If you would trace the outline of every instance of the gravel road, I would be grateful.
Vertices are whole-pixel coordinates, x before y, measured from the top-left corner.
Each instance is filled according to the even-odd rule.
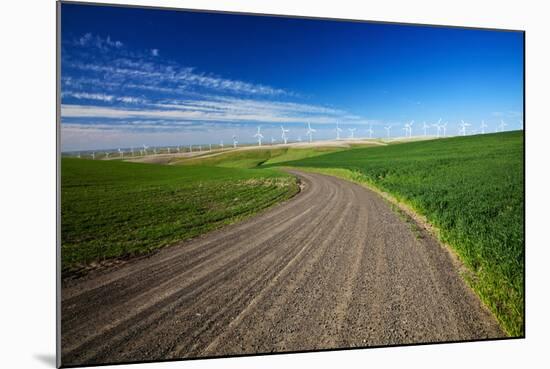
[[[380,196],[360,186],[330,176],[291,171],[301,179],[304,188],[297,196],[250,219],[156,253],[149,257],[133,260],[115,269],[92,272],[80,279],[64,281],[62,289],[62,365],[107,363],[276,352],[464,340],[503,337],[497,322],[460,278],[456,265],[449,253],[424,231],[414,233],[408,223],[398,216]]]

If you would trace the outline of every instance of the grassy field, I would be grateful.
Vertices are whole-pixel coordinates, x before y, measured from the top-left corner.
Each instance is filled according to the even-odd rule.
[[[269,169],[257,170],[196,166],[189,167],[167,166],[123,162],[62,158],[61,202],[62,222],[62,264],[64,273],[77,271],[92,263],[109,259],[143,254],[167,245],[190,238],[243,218],[293,195],[298,189],[295,179],[288,175]]]
[[[452,246],[465,264],[472,272],[467,278],[468,282],[495,314],[510,335],[516,336],[524,334],[524,227],[523,132],[507,132],[502,133],[390,145],[385,147],[360,148],[303,159],[277,163],[286,166],[320,168],[326,171],[335,168],[347,168],[347,177],[357,182],[365,182],[391,194],[399,200],[405,202],[439,229],[441,239]],[[342,176],[342,171],[335,170],[335,174]]]
[[[309,148],[277,147],[272,148],[267,146],[261,149],[251,150],[228,151],[220,155],[215,155],[207,157],[183,158],[175,160],[170,164],[187,165],[201,165],[225,167],[238,168],[255,168],[261,165],[273,164],[283,162],[318,156],[331,152],[337,152],[347,149],[343,147],[313,147]]]

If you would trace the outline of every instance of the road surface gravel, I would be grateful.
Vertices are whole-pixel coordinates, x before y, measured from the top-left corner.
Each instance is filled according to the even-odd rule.
[[[461,279],[455,262],[447,250],[424,231],[416,232],[377,194],[361,186],[336,178],[319,174],[290,171],[300,178],[304,189],[295,197],[252,218],[111,269],[95,271],[77,280],[64,280],[62,288],[62,365],[74,365],[220,356],[261,353],[451,341],[505,337],[498,323]]]

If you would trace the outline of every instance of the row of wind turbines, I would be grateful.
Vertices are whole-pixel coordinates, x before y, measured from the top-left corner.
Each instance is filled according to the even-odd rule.
[[[440,118],[437,123],[431,124],[424,122],[422,127],[423,131],[423,136],[427,137],[429,128],[436,128],[436,132],[435,136],[438,138],[443,137],[447,137],[447,122],[441,123],[442,119]],[[459,134],[464,136],[468,134],[477,134],[478,131],[467,128],[473,125],[466,123],[462,120],[459,126]],[[405,133],[404,137],[413,138],[413,130],[414,120],[409,123],[405,123],[403,127]],[[313,134],[317,131],[311,127],[310,123],[307,123],[306,135],[307,135],[310,143],[313,142]],[[262,146],[262,140],[264,137],[261,132],[261,126],[257,126],[257,132],[254,136],[258,142],[258,146]],[[281,136],[283,144],[287,144],[288,140],[288,134],[289,130],[281,126]],[[341,134],[343,131],[338,122],[336,125],[335,132],[337,141],[342,139]],[[496,126],[495,132],[502,132],[507,125],[502,119],[501,122]],[[485,134],[488,126],[483,119],[478,133]],[[393,125],[383,126],[386,131],[386,138],[391,139],[391,130],[394,126]],[[355,134],[356,128],[348,128],[349,134],[346,139],[355,139]],[[366,138],[372,139],[373,131],[371,123],[366,131],[368,135]],[[298,142],[302,141],[300,135],[297,140]],[[272,143],[274,142],[274,138],[272,137]]]
[[[119,148],[117,151],[119,158],[154,155],[161,153],[171,153],[212,151],[212,144],[204,145],[188,145],[187,150],[185,146],[176,146],[162,148],[156,147],[151,147],[144,144],[139,150],[134,150],[133,146],[129,151],[125,151]],[[432,136],[429,131],[432,127],[436,130],[433,136],[438,138],[447,137],[447,122],[443,123],[441,117],[437,123],[431,124],[424,122],[421,127],[424,137]],[[483,119],[478,129],[472,129],[472,124],[461,121],[458,125],[458,133],[463,136],[475,134],[485,134],[488,126]],[[334,131],[336,140],[346,139],[351,140],[355,139],[356,128],[347,128],[349,135],[343,139],[342,134],[343,130],[337,121]],[[288,144],[290,130],[281,125],[281,138],[280,142],[271,135],[271,145],[279,143]],[[395,138],[406,138],[419,137],[413,135],[414,120],[403,125],[404,136],[399,136]],[[312,127],[308,121],[305,133],[310,144],[314,141],[314,134],[318,131]],[[261,126],[257,126],[257,131],[253,136],[257,141],[257,145],[261,147],[265,136],[261,132]],[[383,127],[386,132],[386,139],[392,139],[391,130],[397,125],[388,125]],[[502,120],[497,124],[494,132],[503,132],[507,124]],[[371,123],[365,131],[368,135],[363,138],[373,139],[374,131]],[[239,141],[237,135],[232,135],[232,149],[238,148]],[[222,139],[217,148],[223,150],[226,148]],[[113,152],[104,152],[103,158],[108,159]],[[96,158],[96,152],[92,152],[90,156],[94,161]],[[297,136],[294,142],[302,142],[301,136]],[[81,158],[81,154],[79,152],[76,157]],[[521,122],[521,127],[523,130],[523,125]]]
[[[462,120],[458,125],[459,129],[458,131],[459,135],[463,136],[477,134],[485,134],[488,126],[483,119],[481,122],[479,131],[476,129],[469,129],[473,125]],[[423,123],[422,128],[424,137],[428,137],[428,130],[431,128],[436,128],[436,133],[435,137],[439,138],[442,137],[447,137],[447,122],[441,123],[442,119],[440,118],[437,123],[431,124]],[[412,138],[413,136],[412,132],[414,123],[414,120],[409,123],[404,124],[403,129],[405,132],[405,137]],[[507,124],[502,120],[497,124],[494,133],[503,132]],[[391,129],[395,126],[389,125],[384,127],[386,131],[386,136],[389,140],[391,137]],[[521,127],[523,130],[523,123]]]

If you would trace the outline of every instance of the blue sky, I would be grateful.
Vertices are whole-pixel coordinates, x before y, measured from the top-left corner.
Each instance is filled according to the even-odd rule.
[[[145,144],[151,146],[230,143],[234,134],[241,143],[253,142],[258,124],[267,140],[280,138],[280,124],[289,129],[289,139],[305,138],[306,123],[310,121],[317,139],[334,138],[336,121],[344,129],[343,136],[347,135],[347,128],[356,128],[355,136],[366,136],[370,125],[374,131],[373,137],[386,136],[385,126],[392,125],[392,136],[403,135],[402,125],[414,119],[413,135],[423,135],[422,123],[447,122],[447,135],[458,135],[458,123],[463,120],[471,124],[470,131],[476,131],[484,119],[491,133],[503,119],[508,130],[521,128],[523,105],[523,34],[519,32],[496,31],[238,15],[166,11],[162,10],[62,4],[61,54],[62,146],[63,151],[136,147]],[[432,126],[427,134],[436,134]]]

